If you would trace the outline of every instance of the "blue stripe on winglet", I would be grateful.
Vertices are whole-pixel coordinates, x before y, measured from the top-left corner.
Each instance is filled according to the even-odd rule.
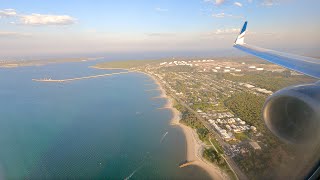
[[[241,34],[246,31],[247,25],[247,20],[244,24],[240,34]]]

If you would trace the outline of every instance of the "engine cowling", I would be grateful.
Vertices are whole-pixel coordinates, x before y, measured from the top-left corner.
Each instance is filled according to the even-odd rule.
[[[270,97],[266,101],[263,110],[263,118],[268,128],[277,136],[281,139],[287,142],[297,144],[304,144],[317,141],[320,139],[320,84],[309,84],[307,85],[301,85],[288,87],[281,90],[275,93]]]

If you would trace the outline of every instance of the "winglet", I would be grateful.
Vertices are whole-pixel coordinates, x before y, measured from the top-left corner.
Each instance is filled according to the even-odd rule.
[[[249,22],[246,21],[243,26],[241,31],[236,40],[234,44],[237,45],[237,44],[241,45],[246,44],[244,42],[244,38],[246,33],[247,23]]]

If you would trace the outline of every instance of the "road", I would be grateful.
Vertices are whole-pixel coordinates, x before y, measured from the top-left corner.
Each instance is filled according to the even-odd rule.
[[[223,140],[213,129],[209,123],[203,118],[194,110],[179,98],[173,94],[169,92],[167,92],[169,96],[170,96],[183,106],[188,110],[194,114],[210,132],[212,132],[219,143],[224,149],[227,149],[231,146]],[[241,180],[246,180],[248,179],[246,175],[242,172],[233,159],[227,156],[223,155],[223,157],[231,168],[232,171],[235,172],[236,176]],[[162,83],[161,85],[165,86],[167,90],[168,89],[170,88],[166,86],[168,85]]]

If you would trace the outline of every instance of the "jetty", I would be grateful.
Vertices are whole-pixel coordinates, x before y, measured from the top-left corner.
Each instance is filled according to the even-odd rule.
[[[121,72],[115,73],[103,74],[90,76],[80,77],[75,78],[63,79],[50,79],[52,78],[46,79],[32,79],[32,81],[41,82],[67,82],[79,80],[88,79],[102,77],[115,75],[124,74],[130,73],[130,71],[126,72]]]
[[[187,161],[179,165],[179,168],[182,168],[195,164],[196,161]]]

